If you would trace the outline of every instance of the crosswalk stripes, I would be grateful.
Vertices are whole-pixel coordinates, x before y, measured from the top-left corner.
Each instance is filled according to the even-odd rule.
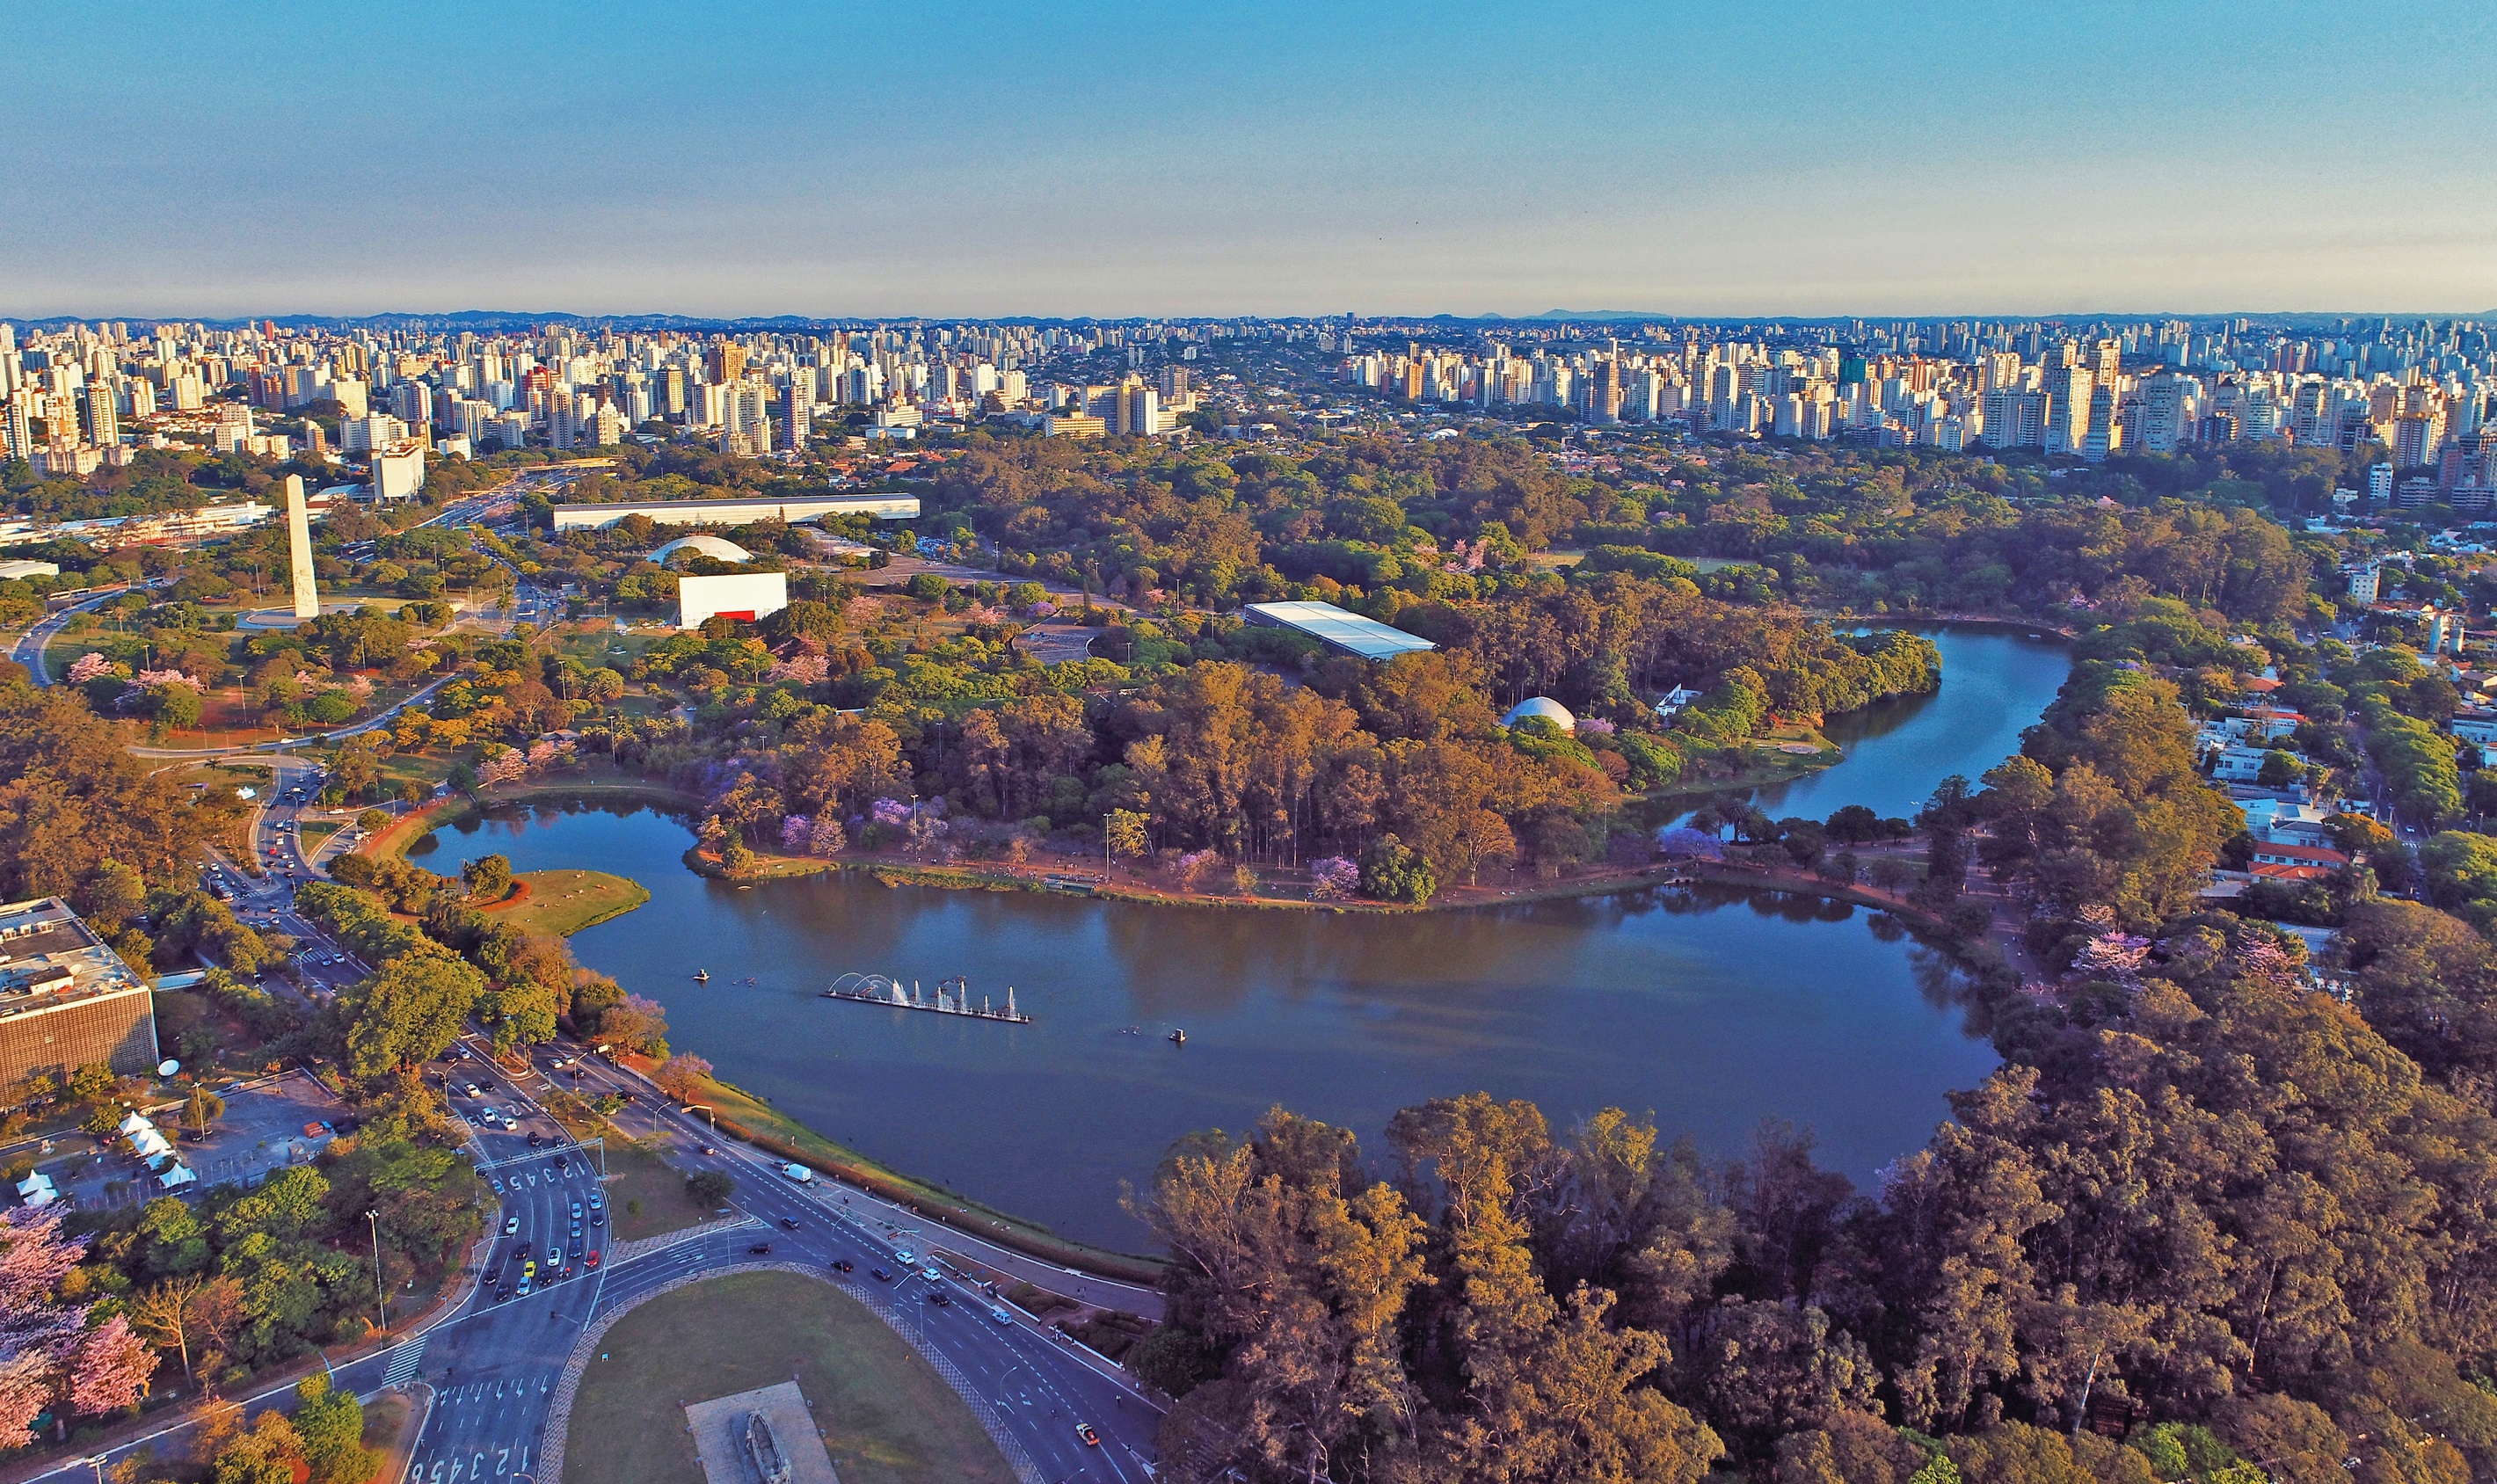
[[[420,1337],[403,1344],[394,1353],[384,1373],[383,1382],[386,1387],[403,1386],[416,1378],[420,1372],[426,1342],[425,1338]]]

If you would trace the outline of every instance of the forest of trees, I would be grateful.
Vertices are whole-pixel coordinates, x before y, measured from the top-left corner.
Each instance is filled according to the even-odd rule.
[[[19,1210],[0,1231],[0,1449],[24,1440],[28,1424],[48,1407],[83,1422],[129,1409],[165,1366],[222,1380],[299,1357],[317,1344],[363,1335],[375,1296],[367,1212],[374,1212],[387,1281],[438,1280],[481,1228],[482,1186],[457,1152],[461,1137],[433,1093],[404,1074],[405,1022],[381,980],[311,1021],[242,981],[275,951],[198,886],[196,850],[231,824],[242,807],[230,788],[186,789],[127,752],[127,738],[95,715],[75,688],[35,689],[12,664],[0,673],[0,897],[63,896],[133,967],[150,973],[201,949],[216,958],[206,990],[274,1054],[358,1060],[348,1090],[358,1126],[327,1146],[314,1163],[286,1170],[252,1190],[219,1187],[193,1203],[172,1198],[78,1214],[65,1222]],[[455,957],[447,962],[481,981],[475,1008],[553,1026],[533,991],[550,977],[569,995],[575,980],[558,943],[551,969],[538,943],[479,935],[479,960],[509,970],[489,974]],[[100,1066],[0,1089],[11,1101],[66,1097],[96,1109],[108,1129],[132,1092]],[[319,1453],[323,1411],[315,1406],[301,1443]],[[402,994],[397,1004],[441,1009]]]
[[[2196,776],[2180,690],[2122,645],[2105,647],[1981,790],[1948,779],[1923,813],[1929,892],[1987,868],[2033,908],[2045,981],[1976,963],[1962,993],[2007,1062],[1870,1193],[1811,1163],[1809,1135],[1768,1124],[1743,1158],[1715,1162],[1618,1109],[1557,1130],[1531,1105],[1451,1096],[1397,1115],[1376,1156],[1342,1131],[1278,1110],[1239,1138],[1212,1132],[1175,1146],[1137,1207],[1168,1249],[1171,1319],[1136,1363],[1182,1398],[1164,1429],[1165,1460],[1183,1479],[1697,1479],[1714,1468],[1775,1484],[2326,1480],[2467,1484],[2497,1463],[2497,957],[2471,925],[2420,903],[2367,898],[2349,908],[2345,996],[2319,990],[2297,938],[2198,903],[2195,893],[2239,821]]]
[[[1939,656],[1929,640],[1899,633],[1841,637],[1790,611],[1739,610],[1702,598],[1688,584],[1608,575],[1584,583],[1548,582],[1501,603],[1435,606],[1417,625],[1442,634],[1446,647],[1375,665],[1345,658],[1310,664],[1303,684],[1222,657],[1224,640],[1206,631],[1207,656],[1158,664],[1159,679],[1105,699],[1061,691],[1035,666],[962,673],[938,654],[895,656],[895,670],[845,634],[832,610],[795,641],[825,663],[775,695],[772,676],[797,670],[751,640],[686,637],[647,656],[641,671],[680,679],[711,705],[703,739],[616,743],[619,755],[711,794],[710,834],[731,853],[805,837],[828,814],[850,842],[902,838],[900,820],[879,820],[877,802],[938,794],[961,815],[1043,837],[1124,812],[1142,817],[1146,850],[1214,851],[1225,860],[1296,867],[1322,856],[1358,857],[1389,835],[1427,858],[1438,882],[1474,879],[1493,861],[1553,870],[1602,858],[1625,831],[1636,848],[1645,828],[1620,815],[1630,794],[1702,776],[1705,762],[1783,715],[1812,717],[1940,684]],[[1589,717],[1574,736],[1533,725],[1500,728],[1497,697],[1552,693]],[[1660,722],[1632,687],[1660,674],[1706,684],[1707,694],[1669,723]],[[830,707],[852,695],[871,702],[863,720]],[[824,699],[784,706],[793,693]]]

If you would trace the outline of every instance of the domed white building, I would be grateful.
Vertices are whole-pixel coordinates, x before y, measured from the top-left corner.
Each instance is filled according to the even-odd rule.
[[[1501,717],[1500,724],[1504,727],[1513,727],[1522,721],[1533,718],[1540,718],[1551,722],[1565,732],[1574,732],[1577,722],[1573,713],[1560,703],[1547,697],[1536,696],[1523,701]]]
[[[753,559],[751,553],[736,544],[718,536],[698,534],[671,541],[649,553],[647,559],[653,563],[664,564],[670,556],[681,551],[690,551],[724,562],[746,563]]]

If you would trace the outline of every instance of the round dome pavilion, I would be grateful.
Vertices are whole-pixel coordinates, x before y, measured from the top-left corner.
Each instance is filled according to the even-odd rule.
[[[1533,718],[1540,718],[1551,722],[1565,732],[1574,732],[1577,722],[1572,712],[1560,703],[1547,697],[1531,697],[1513,708],[1499,719],[1502,727],[1513,727],[1522,721]]]
[[[751,553],[736,544],[718,536],[698,533],[670,542],[649,553],[647,559],[650,562],[664,564],[669,557],[681,551],[690,551],[724,562],[746,563],[753,559]]]

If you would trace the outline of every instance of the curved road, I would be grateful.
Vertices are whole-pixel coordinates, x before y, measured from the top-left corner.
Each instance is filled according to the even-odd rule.
[[[932,1352],[956,1389],[980,1402],[1029,1463],[1025,1480],[1144,1484],[1153,1477],[1157,1409],[1120,1370],[943,1267],[930,1279],[931,1249],[918,1231],[879,1218],[888,1209],[841,1187],[788,1182],[768,1160],[734,1143],[705,1156],[706,1127],[645,1087],[636,1099],[651,1112],[657,1138],[679,1167],[731,1170],[740,1182],[735,1217],[649,1243],[616,1262],[588,1268],[586,1253],[606,1249],[609,1224],[589,1201],[603,1190],[600,1149],[573,1144],[538,1105],[528,1085],[553,1086],[546,1069],[503,1067],[472,1045],[438,1070],[453,1108],[471,1122],[470,1152],[498,1197],[482,1279],[463,1301],[395,1345],[334,1369],[336,1381],[368,1398],[388,1386],[427,1385],[435,1399],[410,1455],[413,1484],[465,1484],[535,1473],[565,1366],[593,1323],[676,1281],[765,1260],[801,1265],[862,1300],[924,1353]],[[142,1445],[174,1453],[187,1420],[107,1450],[108,1468]],[[496,1297],[534,1259],[543,1280],[553,1260],[567,1263],[572,1276],[535,1282],[529,1296]],[[74,1460],[34,1478],[81,1479],[90,1466]],[[292,1406],[289,1388],[242,1400]],[[1074,1430],[1088,1421],[1102,1442],[1087,1447]],[[487,1110],[512,1119],[508,1129],[487,1121]],[[561,1045],[544,1053],[571,1058],[579,1052]],[[834,1272],[835,1259],[851,1261],[854,1273]]]

